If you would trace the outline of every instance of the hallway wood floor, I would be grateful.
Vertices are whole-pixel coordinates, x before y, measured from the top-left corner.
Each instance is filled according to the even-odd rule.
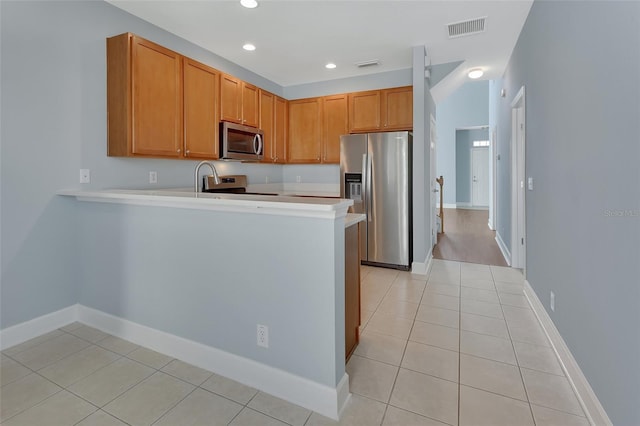
[[[449,260],[500,266],[508,266],[495,240],[495,231],[491,231],[488,227],[488,210],[456,209],[444,209],[444,233],[438,234],[438,244],[434,247],[433,258],[438,259]]]

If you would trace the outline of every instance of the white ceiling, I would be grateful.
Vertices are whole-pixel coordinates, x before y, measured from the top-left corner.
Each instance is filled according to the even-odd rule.
[[[485,69],[484,79],[501,78],[533,0],[471,1],[444,0],[436,1],[373,1],[261,0],[256,9],[246,9],[236,0],[166,0],[162,1],[136,0],[106,0],[112,4],[260,75],[284,87],[354,76],[412,68],[412,46],[425,46],[432,65],[458,61],[464,61],[454,72],[440,83],[443,87],[462,84],[467,70],[477,67]],[[448,39],[447,24],[487,16],[484,34]],[[354,63],[378,58],[381,65],[359,69]],[[258,48],[250,53],[241,48],[248,41]],[[330,71],[323,66],[328,62],[334,62],[338,67]]]

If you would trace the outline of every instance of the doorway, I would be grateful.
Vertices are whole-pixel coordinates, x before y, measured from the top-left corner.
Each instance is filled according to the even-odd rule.
[[[455,192],[455,205],[444,205],[444,233],[438,234],[438,243],[434,249],[434,258],[500,266],[508,265],[495,239],[495,231],[489,227],[489,214],[491,207],[489,189],[493,184],[490,170],[490,142],[488,126],[479,126],[455,129],[455,181],[445,182],[443,190],[446,194],[447,190]]]

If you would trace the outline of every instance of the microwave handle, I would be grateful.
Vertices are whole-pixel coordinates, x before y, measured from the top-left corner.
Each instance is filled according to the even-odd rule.
[[[262,137],[260,134],[256,134],[254,137],[254,150],[255,154],[260,155],[262,152],[263,144]],[[258,143],[257,150],[256,148],[256,140]]]

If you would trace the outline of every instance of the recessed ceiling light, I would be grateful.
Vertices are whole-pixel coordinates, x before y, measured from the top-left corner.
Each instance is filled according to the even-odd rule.
[[[481,77],[484,73],[482,69],[478,68],[469,70],[468,77],[472,79],[477,79]]]
[[[336,68],[336,64],[334,63],[328,63],[324,66],[328,69],[334,69]]]
[[[241,5],[247,8],[256,8],[258,5],[257,1],[255,0],[240,0]]]
[[[254,51],[256,49],[255,45],[248,43],[243,45],[243,49],[249,51]]]

